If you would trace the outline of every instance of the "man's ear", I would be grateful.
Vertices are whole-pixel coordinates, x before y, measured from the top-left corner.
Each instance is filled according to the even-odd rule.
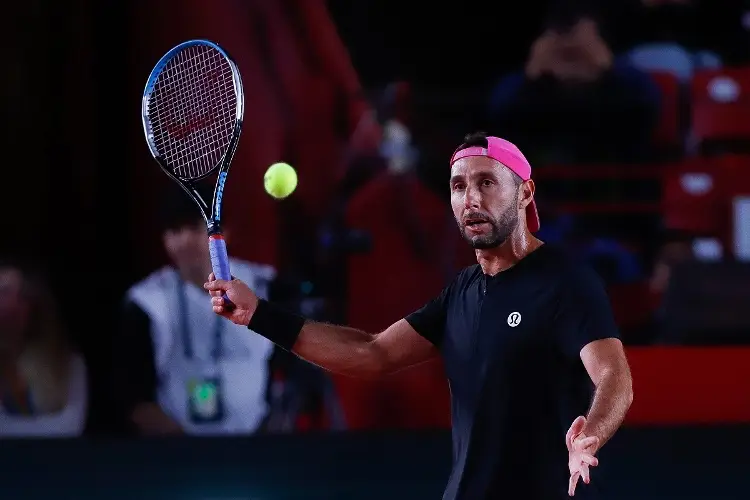
[[[519,208],[524,209],[532,202],[534,197],[535,191],[535,185],[533,180],[529,179],[530,180],[525,181],[519,186],[518,197],[519,204]]]

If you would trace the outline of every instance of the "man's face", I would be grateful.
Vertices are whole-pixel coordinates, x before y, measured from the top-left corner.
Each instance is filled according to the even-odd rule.
[[[203,273],[210,259],[208,244],[205,225],[201,220],[196,220],[195,224],[187,224],[177,228],[166,230],[163,235],[163,240],[166,252],[175,265],[181,272],[190,276]]]
[[[451,203],[454,215],[463,236],[474,249],[488,249],[497,247],[503,244],[519,224],[520,213],[519,206],[519,189],[511,171],[498,162],[489,158],[477,156],[460,159],[452,167],[450,184],[451,194]]]

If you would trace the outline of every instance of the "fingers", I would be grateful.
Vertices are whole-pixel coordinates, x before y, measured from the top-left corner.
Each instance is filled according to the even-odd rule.
[[[230,282],[223,280],[214,280],[204,283],[204,289],[212,292],[217,291],[221,292],[225,292],[230,286]]]
[[[580,461],[589,466],[594,466],[594,467],[598,465],[598,458],[590,454],[586,453],[581,453],[580,456]]]
[[[590,482],[590,473],[588,465],[582,464],[580,468],[580,476],[582,480],[583,480],[585,484],[589,484]]]
[[[215,280],[216,278],[214,273],[212,271],[208,276],[207,282],[208,281],[210,282]],[[233,274],[230,279],[235,280],[236,278]]]
[[[569,429],[566,434],[566,445],[570,451],[572,447],[572,441],[575,436],[581,433],[586,423],[585,417],[579,415],[574,421]]]
[[[214,296],[211,300],[212,308],[215,313],[222,315],[230,312],[225,306],[225,300],[220,296]]]
[[[597,436],[590,436],[576,441],[575,445],[575,449],[583,451],[587,449],[592,448],[596,449],[598,447],[599,439]]]
[[[572,497],[573,496],[574,496],[577,483],[580,476],[580,472],[576,472],[571,475],[569,482],[568,495]]]
[[[578,453],[575,457],[571,459],[570,467],[571,473],[568,492],[569,496],[573,496],[579,479],[582,479],[585,484],[590,484],[590,467],[594,467],[598,465],[598,459],[593,455],[586,453]]]

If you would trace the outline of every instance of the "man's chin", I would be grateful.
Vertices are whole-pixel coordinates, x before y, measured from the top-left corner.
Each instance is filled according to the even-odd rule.
[[[501,245],[504,241],[501,241],[497,238],[491,235],[465,235],[465,239],[472,248],[476,250],[483,250],[495,248]]]

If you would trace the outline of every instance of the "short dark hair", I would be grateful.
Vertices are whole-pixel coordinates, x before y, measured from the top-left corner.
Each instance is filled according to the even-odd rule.
[[[202,218],[199,208],[183,189],[175,184],[170,184],[163,192],[161,199],[161,208],[159,213],[160,231],[176,230],[182,228],[199,224]],[[203,199],[209,204],[211,203],[211,197],[207,195],[204,189],[196,188]]]
[[[488,136],[486,132],[481,131],[477,131],[465,135],[463,140],[463,144],[457,150],[462,150],[471,147],[481,147],[488,148]]]
[[[488,136],[486,132],[482,131],[477,131],[465,135],[462,143],[456,150],[456,152],[472,147],[478,147],[487,148],[489,144],[488,141]],[[511,171],[513,180],[517,189],[524,181],[522,178],[514,172]]]

